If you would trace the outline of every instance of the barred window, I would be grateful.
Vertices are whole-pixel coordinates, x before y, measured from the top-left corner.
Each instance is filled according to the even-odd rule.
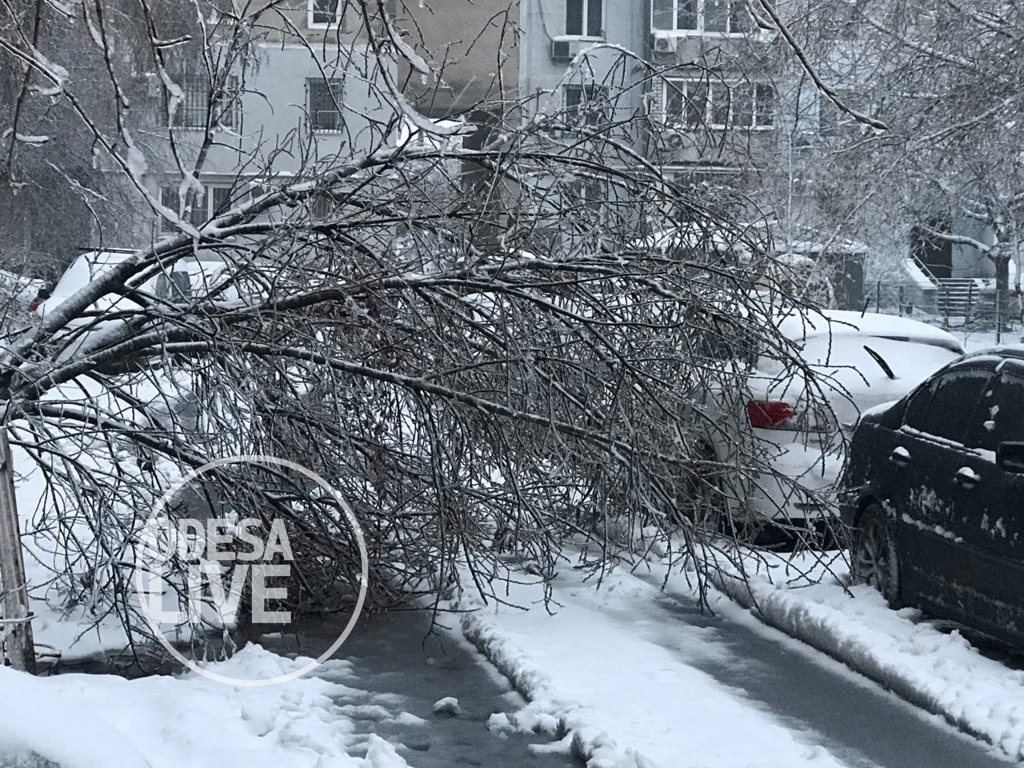
[[[236,129],[240,127],[239,83],[237,75],[229,75],[219,87],[213,87],[208,73],[183,72],[174,79],[182,90],[182,99],[175,107],[172,125],[177,128],[206,129],[208,122],[211,127],[223,127],[229,129]]]
[[[344,125],[341,109],[342,103],[342,81],[338,79],[307,79],[307,102],[309,118],[311,126],[314,130],[325,131],[340,131]]]
[[[341,4],[340,0],[309,0],[308,13],[308,26],[311,28],[321,28],[339,25],[340,21]]]

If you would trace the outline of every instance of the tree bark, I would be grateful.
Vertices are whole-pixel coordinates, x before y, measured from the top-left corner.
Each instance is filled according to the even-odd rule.
[[[17,669],[31,673],[35,673],[35,657],[23,556],[21,546],[13,473],[13,463],[6,428],[0,428],[0,514],[0,588],[2,596],[3,623],[0,627],[3,639],[3,661]]]

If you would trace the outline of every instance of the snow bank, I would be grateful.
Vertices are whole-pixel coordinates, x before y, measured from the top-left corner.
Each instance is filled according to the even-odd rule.
[[[463,615],[463,630],[531,702],[517,713],[491,717],[490,727],[549,731],[563,740],[559,743],[592,768],[669,768],[680,765],[758,768],[840,768],[842,763],[805,733],[795,730],[765,710],[752,706],[745,696],[689,663],[681,648],[707,645],[706,630],[665,621],[659,578],[652,583],[622,566],[603,572],[600,587],[587,579],[587,571],[565,568],[552,583],[550,612],[534,601],[538,595],[525,584],[512,585],[508,599],[518,605],[534,605],[528,612],[508,605],[495,605]],[[694,597],[681,575],[678,587]],[[475,606],[469,600],[458,607],[464,611]]]
[[[571,751],[593,768],[681,764],[734,766],[839,766],[842,761],[765,712],[751,708],[730,689],[686,663],[687,654],[677,649],[701,647],[701,653],[714,652],[714,638],[698,626],[665,623],[664,614],[654,609],[663,591],[685,605],[697,599],[693,573],[675,570],[666,577],[646,578],[619,567],[604,573],[600,589],[569,568],[552,583],[552,613],[536,605],[529,611],[502,605],[484,608],[470,599],[461,602],[463,632],[530,703],[517,713],[491,716],[491,728],[544,731],[561,738],[560,747]],[[964,732],[990,743],[1015,760],[1024,759],[1024,673],[982,655],[957,631],[945,631],[913,609],[891,611],[877,592],[865,586],[846,588],[847,567],[838,554],[831,562],[816,561],[814,555],[780,556],[762,553],[741,559],[750,574],[746,583],[726,564],[711,570],[718,589],[711,588],[713,602],[727,599],[719,590],[768,624],[830,656],[923,709],[939,715]],[[531,595],[513,592],[508,598],[520,605],[531,605]],[[650,574],[668,564],[651,555]],[[746,735],[741,741],[731,737],[738,728]]]
[[[527,653],[513,643],[499,623],[485,617],[483,604],[476,598],[466,595],[457,603],[456,608],[462,611],[462,632],[513,685],[514,689],[529,701],[527,706],[512,714],[498,713],[490,718],[487,726],[496,731],[508,730],[544,732],[563,739],[554,747],[564,749],[591,768],[653,768],[654,764],[632,749],[622,750],[605,731],[592,725],[587,713],[578,703],[559,697],[551,682],[550,676],[536,665]]]
[[[752,575],[746,583],[723,567],[715,577],[717,587],[769,624],[823,652],[916,705],[941,716],[961,730],[994,745],[1014,759],[1024,759],[1024,671],[1015,670],[982,655],[956,630],[945,632],[922,618],[917,609],[890,610],[877,590],[861,585],[846,589],[836,575],[814,585],[803,579],[782,583],[768,573]]]
[[[408,765],[391,744],[373,734],[360,734],[337,700],[365,701],[369,694],[323,678],[309,677],[270,687],[246,688],[221,684],[194,674],[178,677],[158,676],[129,681],[115,676],[72,674],[41,679],[0,666],[0,724],[0,755],[28,757],[35,755],[67,768],[179,768],[184,765],[223,768],[404,768]],[[214,665],[219,673],[238,679],[260,679],[285,674],[308,663],[309,659],[290,660],[249,645],[230,660]],[[321,669],[326,676],[344,675],[346,662],[331,662]]]

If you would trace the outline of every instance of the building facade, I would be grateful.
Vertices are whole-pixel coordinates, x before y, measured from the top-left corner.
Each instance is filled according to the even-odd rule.
[[[212,9],[197,33],[194,11],[168,23],[168,32],[179,31],[183,43],[136,61],[137,73],[127,85],[133,100],[129,134],[136,139],[123,164],[104,154],[94,156],[94,182],[104,197],[89,236],[74,244],[77,249],[140,248],[188,227],[199,227],[212,218],[244,203],[269,185],[304,180],[393,141],[396,111],[386,84],[395,82],[395,63],[371,49],[364,20],[354,4],[338,0],[289,0],[239,26]],[[146,202],[137,197],[140,186]]]
[[[865,256],[861,248],[851,249],[847,238],[834,254],[826,242],[835,234],[818,230],[830,222],[806,182],[815,171],[815,153],[842,118],[801,71],[774,29],[753,17],[743,0],[520,0],[520,16],[523,32],[520,59],[520,83],[527,114],[544,113],[570,123],[583,121],[592,127],[628,125],[637,154],[658,168],[704,207],[762,226],[782,256],[821,264],[842,306],[860,306]]]

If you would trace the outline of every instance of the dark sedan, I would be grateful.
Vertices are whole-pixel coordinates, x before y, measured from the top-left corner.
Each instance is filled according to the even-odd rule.
[[[912,605],[938,617],[952,619],[1004,640],[1024,644],[1024,346],[1009,346],[972,353],[944,367],[897,403],[864,413],[852,438],[842,482],[842,517],[852,529],[851,565],[854,579],[876,586],[893,606]]]

